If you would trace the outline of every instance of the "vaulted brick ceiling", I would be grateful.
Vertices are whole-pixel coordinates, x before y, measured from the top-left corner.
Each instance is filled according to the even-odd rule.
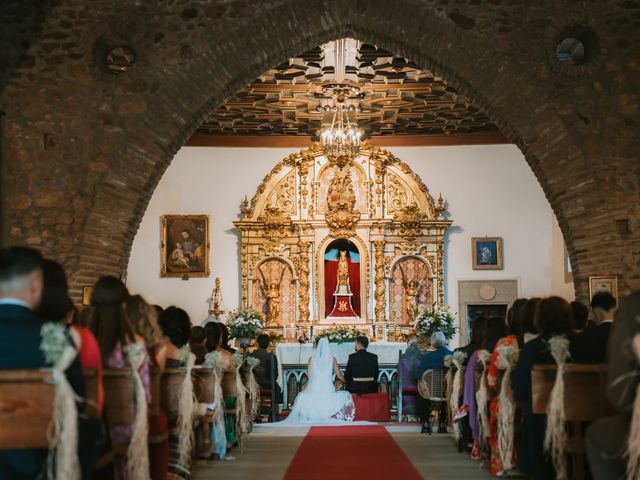
[[[407,59],[380,48],[351,39],[342,39],[309,50],[266,72],[208,115],[198,133],[212,135],[296,135],[315,136],[324,118],[318,107],[326,102],[320,92],[322,84],[335,81],[357,83],[362,90],[363,96],[357,116],[358,124],[368,136],[391,135],[429,135],[483,133],[495,133],[499,130],[482,111],[440,77]]]

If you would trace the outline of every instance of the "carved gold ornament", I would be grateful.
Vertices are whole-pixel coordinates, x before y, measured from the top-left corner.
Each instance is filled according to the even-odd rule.
[[[344,169],[340,170],[336,169],[328,190],[327,197],[327,211],[325,215],[326,222],[330,229],[330,235],[335,238],[348,238],[356,235],[354,228],[360,218],[360,214],[355,208],[356,198],[351,179],[350,169]]]
[[[414,203],[405,206],[395,213],[393,220],[399,224],[400,236],[410,241],[412,241],[421,234],[421,222],[425,219],[425,215],[420,210],[418,206]]]

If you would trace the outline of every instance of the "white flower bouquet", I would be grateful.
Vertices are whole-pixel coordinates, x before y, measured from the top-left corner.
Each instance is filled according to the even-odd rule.
[[[326,338],[332,343],[336,343],[341,344],[347,342],[353,342],[357,337],[362,335],[362,333],[353,327],[341,326],[336,326],[324,330],[315,335],[315,341],[317,342],[322,338]]]
[[[250,307],[248,308],[239,308],[230,312],[227,316],[228,317],[227,326],[228,326],[231,338],[255,338],[261,331],[265,325],[265,321],[261,313]]]
[[[426,310],[419,315],[414,324],[415,333],[420,336],[429,337],[436,332],[441,331],[447,340],[451,340],[456,333],[455,316],[448,306],[440,307],[434,305],[430,310]]]

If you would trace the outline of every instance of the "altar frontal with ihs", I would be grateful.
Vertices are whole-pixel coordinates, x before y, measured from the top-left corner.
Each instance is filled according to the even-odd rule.
[[[329,161],[318,144],[282,159],[263,180],[250,202],[245,198],[241,207],[241,220],[234,222],[241,235],[242,305],[263,312],[267,322],[266,333],[282,341],[309,339],[323,329],[341,325],[351,326],[376,341],[403,341],[410,332],[419,310],[444,302],[444,235],[453,220],[445,218],[445,208],[442,194],[434,201],[422,180],[402,161],[387,151],[363,143],[356,158],[343,162]]]

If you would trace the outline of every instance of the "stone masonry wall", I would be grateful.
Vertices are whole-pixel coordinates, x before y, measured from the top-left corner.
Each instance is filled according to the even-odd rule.
[[[11,25],[14,18],[20,18],[23,26],[0,37],[0,44],[12,51],[1,59],[9,80],[0,94],[1,142],[0,198],[2,202],[1,237],[3,244],[31,244],[63,262],[69,271],[74,294],[104,273],[123,274],[135,232],[151,195],[164,170],[206,113],[268,68],[301,51],[339,37],[352,36],[407,57],[436,72],[482,107],[503,132],[522,150],[558,218],[572,258],[578,296],[588,294],[587,278],[596,274],[617,274],[631,285],[640,270],[640,175],[638,123],[640,72],[640,1],[529,2],[525,0],[354,0],[267,0],[259,1],[163,0],[139,2],[128,0],[62,0],[38,3],[42,8],[31,16],[11,9],[22,2],[10,0],[1,11],[0,24]],[[587,38],[587,62],[577,66],[560,65],[553,54],[558,40],[576,33]],[[130,45],[137,57],[129,72],[114,76],[100,67],[108,46]]]

